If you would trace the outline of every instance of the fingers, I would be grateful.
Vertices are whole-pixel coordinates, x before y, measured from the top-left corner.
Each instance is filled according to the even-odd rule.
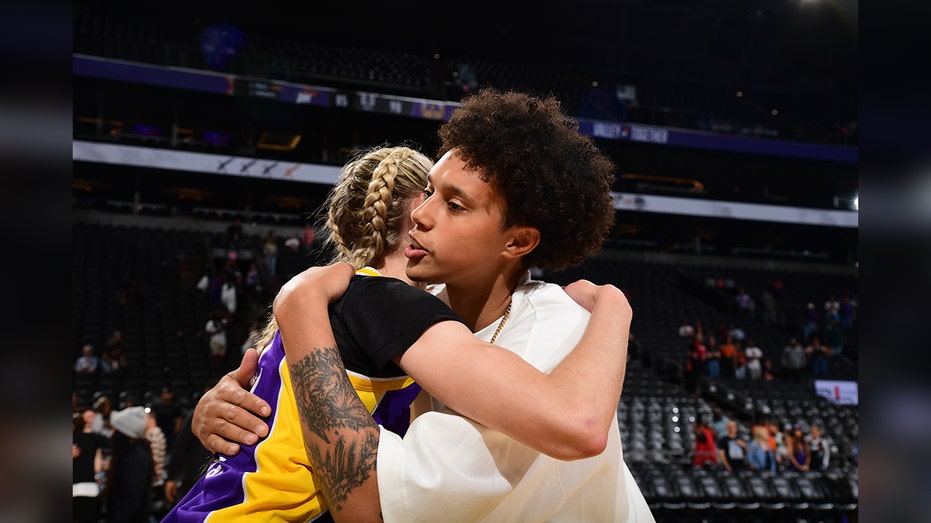
[[[267,403],[256,396],[243,389],[235,376],[236,372],[249,365],[246,361],[251,357],[247,354],[244,358],[243,366],[221,379],[219,383],[202,397],[195,408],[194,417],[192,421],[192,430],[195,435],[208,450],[228,455],[238,454],[240,444],[251,445],[268,434],[268,426],[252,412],[265,416],[269,415],[271,411]]]

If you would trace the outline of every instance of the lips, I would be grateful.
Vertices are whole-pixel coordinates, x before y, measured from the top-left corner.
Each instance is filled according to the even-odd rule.
[[[409,259],[413,260],[417,260],[427,255],[427,251],[420,246],[417,242],[412,239],[411,244],[406,247],[404,251],[404,255]]]

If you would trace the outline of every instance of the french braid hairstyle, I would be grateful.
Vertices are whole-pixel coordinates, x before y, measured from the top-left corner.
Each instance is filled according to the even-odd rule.
[[[399,243],[403,236],[404,218],[410,211],[408,203],[422,193],[427,183],[427,175],[434,162],[422,153],[406,146],[380,146],[360,152],[344,166],[337,183],[330,192],[322,208],[326,209],[327,217],[324,243],[335,253],[330,263],[341,261],[351,263],[357,270],[367,266],[379,267],[384,263],[386,255],[403,246]],[[271,314],[264,330],[256,337],[256,345],[261,351],[272,339],[277,329],[275,318]]]
[[[326,206],[328,211],[326,224],[330,234],[324,240],[335,252],[333,261],[346,261],[358,269],[368,265],[378,267],[384,263],[386,255],[398,248],[405,216],[410,210],[406,204],[412,198],[422,193],[426,183],[426,176],[433,164],[425,155],[408,147],[382,147],[364,152],[348,163],[342,171],[339,181],[330,193]]]

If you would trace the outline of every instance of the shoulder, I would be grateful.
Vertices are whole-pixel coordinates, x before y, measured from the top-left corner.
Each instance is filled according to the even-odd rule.
[[[513,295],[539,312],[551,312],[555,314],[570,314],[574,316],[587,317],[589,312],[579,305],[558,285],[541,281],[532,280],[519,285]]]
[[[383,276],[373,276],[357,275],[352,278],[346,296],[359,296],[364,295],[366,299],[372,299],[376,300],[383,299],[411,301],[412,300],[434,301],[441,302],[436,296],[422,289],[415,287],[395,278]]]

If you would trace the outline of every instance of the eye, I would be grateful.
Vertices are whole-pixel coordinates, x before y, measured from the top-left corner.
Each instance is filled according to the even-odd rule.
[[[460,212],[465,210],[465,208],[452,201],[448,201],[447,205],[450,210],[454,212]]]
[[[433,193],[434,192],[432,188],[428,187],[427,187],[423,189],[422,193],[425,199],[429,198]]]

